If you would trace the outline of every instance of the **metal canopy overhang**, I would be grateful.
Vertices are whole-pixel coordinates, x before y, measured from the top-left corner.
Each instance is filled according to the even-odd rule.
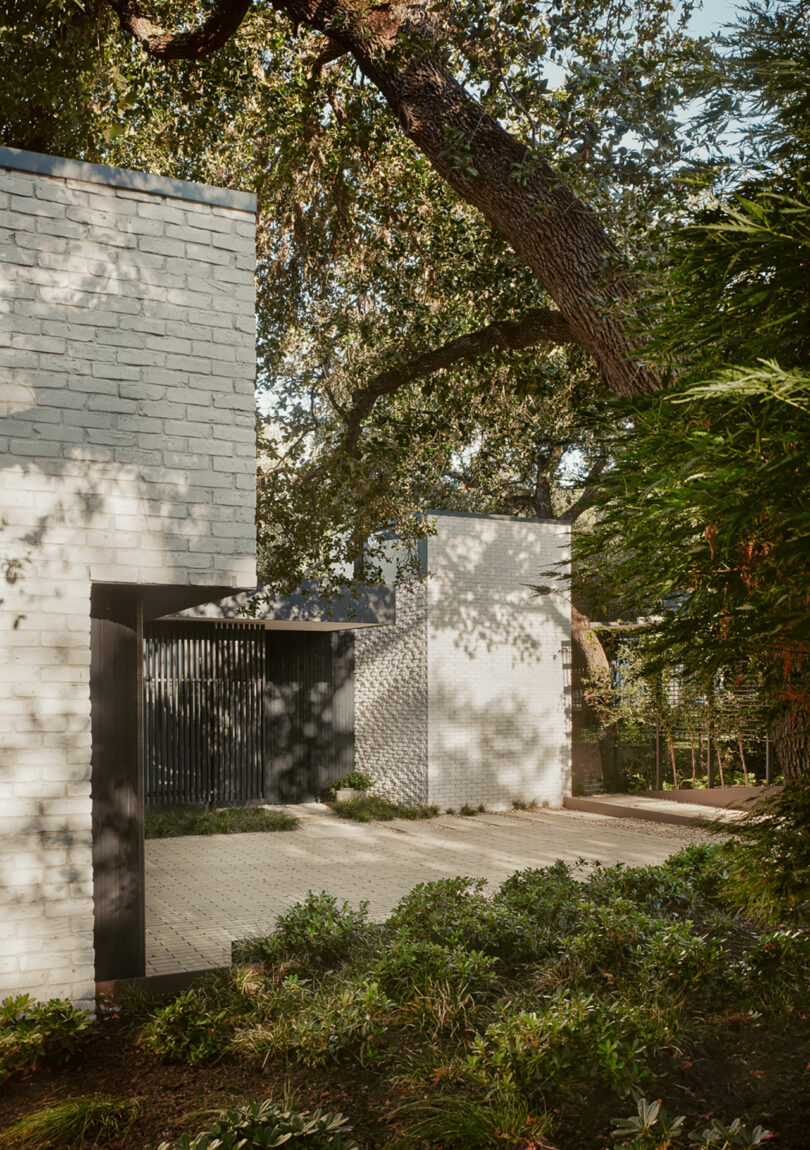
[[[394,587],[377,585],[364,585],[354,589],[348,588],[339,599],[327,600],[320,595],[317,584],[304,584],[295,594],[288,596],[272,595],[262,587],[238,594],[230,592],[226,598],[177,611],[166,617],[176,621],[231,622],[254,623],[268,630],[289,631],[326,631],[356,629],[395,623],[396,619],[396,600]]]
[[[133,604],[139,601],[143,604],[143,618],[146,622],[210,602],[212,598],[234,594],[234,588],[223,586],[191,586],[187,585],[93,582],[91,594],[91,618],[106,619],[127,624],[130,618]]]

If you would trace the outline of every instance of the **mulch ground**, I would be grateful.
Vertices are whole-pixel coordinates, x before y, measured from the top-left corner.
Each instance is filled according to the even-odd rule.
[[[384,1116],[391,1110],[389,1096],[376,1090],[362,1067],[350,1065],[318,1073],[293,1066],[270,1065],[266,1069],[225,1059],[213,1065],[195,1067],[168,1062],[137,1049],[126,1026],[116,1019],[103,1019],[96,1028],[96,1035],[62,1068],[39,1067],[33,1074],[14,1076],[0,1087],[0,1131],[5,1130],[14,1120],[40,1106],[74,1095],[103,1095],[137,1097],[140,1103],[140,1117],[123,1139],[118,1137],[109,1150],[139,1150],[177,1139],[183,1132],[195,1133],[207,1125],[211,1116],[200,1116],[199,1110],[219,1111],[237,1100],[270,1098],[300,1110],[324,1109],[351,1117],[355,1134],[365,1147],[378,1147],[384,1144]]]
[[[141,1101],[141,1116],[125,1137],[99,1145],[106,1150],[140,1150],[203,1128],[210,1119],[199,1114],[201,1109],[217,1111],[237,1099],[270,1097],[301,1110],[320,1108],[349,1116],[357,1139],[366,1150],[378,1150],[392,1137],[391,1113],[405,1097],[390,1089],[379,1073],[349,1063],[317,1072],[290,1065],[271,1064],[264,1069],[228,1060],[204,1068],[173,1064],[137,1050],[125,1025],[116,1017],[101,1020],[94,1036],[67,1066],[57,1069],[39,1067],[33,1074],[13,1076],[0,1087],[0,1131],[5,1130],[15,1119],[40,1106],[69,1096],[95,1094],[137,1096]],[[678,1062],[660,1067],[661,1077],[647,1087],[647,1098],[662,1097],[669,1113],[709,1119],[713,1114],[728,1121],[740,1115],[750,1126],[758,1122],[774,1132],[773,1150],[807,1150],[810,1145],[810,1024],[805,1016],[795,1014],[785,1019],[715,1019],[704,1037]],[[610,1118],[634,1112],[633,1100],[592,1099],[578,1112],[559,1113],[556,1140],[560,1150],[600,1150],[611,1145]]]

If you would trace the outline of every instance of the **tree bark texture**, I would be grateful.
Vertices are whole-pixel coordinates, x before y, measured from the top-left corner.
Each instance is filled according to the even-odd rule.
[[[810,782],[810,717],[804,708],[796,710],[789,710],[778,716],[771,723],[769,729],[769,737],[774,747],[778,763],[781,768],[786,782],[801,779]]]
[[[579,647],[585,660],[588,678],[593,685],[600,689],[608,690],[610,682],[610,665],[607,655],[591,625],[590,619],[571,604],[572,638]],[[589,704],[598,724],[597,735],[604,784],[608,791],[618,791],[621,785],[620,773],[617,767],[616,756],[617,726],[595,699],[588,699]]]
[[[591,210],[566,187],[556,171],[497,123],[442,64],[435,45],[441,31],[441,17],[432,11],[432,0],[421,0],[370,7],[358,0],[272,0],[273,7],[294,21],[321,32],[352,55],[364,75],[379,89],[407,135],[459,196],[482,213],[532,271],[557,306],[575,341],[584,345],[594,357],[607,388],[620,395],[650,393],[660,386],[657,375],[641,364],[623,325],[622,312],[633,313],[632,278],[617,271],[615,247]],[[169,36],[150,21],[137,0],[109,0],[123,26],[151,54],[165,59],[206,55],[226,41],[243,19],[248,6],[244,0],[217,0],[210,18],[195,31]]]

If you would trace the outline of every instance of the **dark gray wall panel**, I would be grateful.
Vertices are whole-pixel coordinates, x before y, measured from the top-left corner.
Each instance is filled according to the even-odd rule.
[[[354,640],[350,632],[268,632],[266,711],[266,794],[268,802],[285,803],[312,800],[332,782],[350,771],[354,763]]]
[[[142,608],[137,601],[122,599],[116,614],[129,623],[94,617],[91,622],[91,674],[93,855],[96,976],[97,981],[143,976],[145,972],[143,805],[141,682]]]

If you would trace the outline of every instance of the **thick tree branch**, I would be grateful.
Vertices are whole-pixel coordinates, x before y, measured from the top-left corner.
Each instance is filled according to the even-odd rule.
[[[346,430],[342,446],[343,452],[354,458],[359,458],[359,441],[364,420],[368,417],[378,399],[439,370],[451,368],[456,364],[474,359],[491,350],[516,350],[529,347],[543,341],[558,343],[574,343],[579,341],[561,315],[550,309],[534,309],[517,321],[492,323],[478,331],[461,336],[395,367],[379,373],[368,385],[354,393],[351,404],[345,414]]]
[[[379,89],[404,131],[443,179],[468,203],[482,213],[532,271],[554,301],[576,340],[591,352],[609,389],[621,395],[655,392],[661,384],[657,375],[641,363],[622,316],[634,314],[634,288],[631,277],[618,267],[617,250],[590,209],[575,196],[551,166],[498,124],[442,64],[435,46],[443,28],[443,16],[431,0],[398,0],[373,7],[362,0],[270,0],[273,8],[321,33],[351,54],[364,75]],[[109,0],[124,28],[151,54],[165,59],[202,56],[218,48],[239,25],[248,8],[248,0],[217,0],[210,18],[196,30],[169,35],[146,18],[137,0]]]
[[[610,671],[609,661],[596,633],[592,628],[590,618],[579,611],[572,603],[571,605],[572,638],[579,646],[585,658],[588,676],[592,683],[597,683],[603,678],[609,677]]]
[[[331,39],[327,36],[327,47],[313,59],[311,67],[311,77],[314,81],[319,79],[325,66],[347,54],[347,49],[343,44]]]
[[[577,500],[559,517],[560,521],[572,524],[588,509],[596,502],[601,490],[596,481],[606,465],[606,460],[598,460],[591,469],[585,481],[584,490]]]
[[[163,60],[188,59],[198,59],[213,53],[225,44],[241,25],[253,0],[215,0],[210,16],[193,30],[178,32],[166,32],[149,18],[138,0],[107,0],[117,15],[122,29],[133,37],[142,48],[150,55]]]
[[[654,392],[660,385],[657,375],[642,364],[624,327],[622,315],[633,312],[634,288],[630,276],[617,268],[617,250],[590,210],[565,185],[556,171],[498,124],[441,63],[433,46],[442,33],[442,18],[430,0],[401,0],[371,8],[355,0],[270,0],[275,8],[344,44],[364,74],[380,90],[408,136],[447,183],[490,222],[537,277],[581,343],[592,353],[608,388],[622,395]]]

